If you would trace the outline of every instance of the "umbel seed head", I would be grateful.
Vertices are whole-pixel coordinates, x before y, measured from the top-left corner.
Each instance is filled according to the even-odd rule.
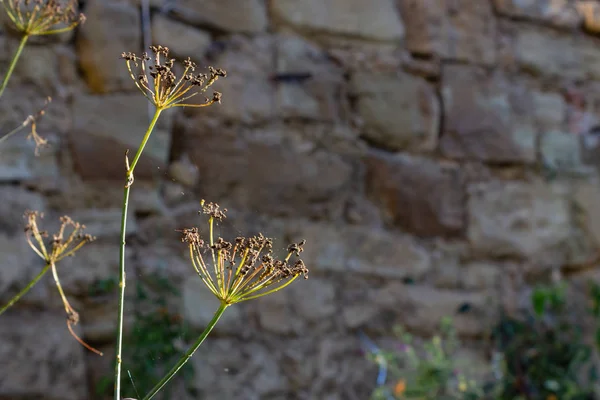
[[[273,257],[273,240],[260,234],[252,237],[237,237],[232,243],[221,238],[213,239],[213,225],[215,220],[220,221],[225,218],[226,209],[221,210],[216,203],[203,204],[201,213],[209,216],[209,243],[202,239],[198,227],[180,230],[183,234],[182,241],[188,243],[191,260],[195,270],[209,290],[223,303],[229,305],[256,298],[275,292],[292,283],[297,277],[302,276],[308,279],[308,270],[304,263],[299,257],[305,244],[305,240],[289,245],[287,256],[282,260]],[[296,257],[296,261],[291,261],[292,256]]]
[[[78,12],[77,0],[0,0],[0,1],[11,21],[14,29],[23,34],[31,36],[56,34],[70,31],[80,24],[85,22],[85,18],[84,14]]]
[[[123,52],[121,56],[126,62],[129,73],[137,88],[143,93],[145,97],[159,109],[163,110],[173,107],[204,107],[222,101],[220,92],[214,92],[211,98],[206,98],[204,102],[199,104],[187,103],[189,99],[207,91],[219,78],[227,76],[225,70],[208,67],[208,73],[193,74],[197,66],[189,57],[181,63],[185,69],[179,78],[174,72],[175,59],[169,59],[169,48],[162,46],[150,46],[153,57],[144,52],[140,57],[130,52]]]

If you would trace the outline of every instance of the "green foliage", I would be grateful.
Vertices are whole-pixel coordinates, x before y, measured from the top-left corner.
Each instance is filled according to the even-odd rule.
[[[456,355],[459,344],[451,321],[448,317],[441,322],[441,334],[435,336],[429,341],[418,344],[414,337],[399,327],[396,332],[401,342],[401,351],[383,353],[389,367],[392,387],[378,387],[373,394],[372,400],[407,399],[428,399],[451,400],[458,399],[471,400],[480,399],[484,393],[475,380],[460,371]]]
[[[593,388],[585,382],[595,378],[595,369],[589,362],[593,349],[583,342],[580,329],[568,320],[565,309],[566,295],[566,286],[562,284],[539,286],[532,292],[531,302],[534,312],[525,314],[520,318],[503,317],[495,328],[494,335],[497,350],[503,354],[504,368],[501,379],[496,384],[499,388],[499,397],[503,399],[545,399],[578,400],[594,399]]]

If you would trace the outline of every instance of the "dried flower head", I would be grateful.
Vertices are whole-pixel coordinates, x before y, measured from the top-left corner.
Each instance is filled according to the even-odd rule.
[[[139,57],[132,52],[125,52],[120,56],[126,60],[128,70],[133,81],[146,98],[158,108],[163,110],[173,107],[204,107],[215,103],[220,103],[221,97],[220,92],[214,92],[212,98],[206,98],[203,104],[190,104],[185,102],[195,96],[206,91],[221,77],[226,77],[226,71],[208,66],[208,73],[193,74],[198,66],[188,58],[182,62],[184,70],[179,79],[174,72],[175,60],[169,58],[169,48],[161,46],[149,46],[154,57],[150,57],[146,52]]]
[[[61,33],[72,30],[77,26],[85,21],[85,16],[77,11],[77,0],[0,0],[7,14],[13,23],[16,30],[28,36],[39,35],[48,35]]]
[[[209,242],[207,243],[202,239],[198,228],[193,228],[181,230],[183,234],[182,241],[188,243],[192,263],[196,271],[209,290],[223,303],[229,305],[256,298],[278,291],[291,283],[299,276],[308,277],[308,270],[302,260],[298,258],[293,262],[289,261],[294,256],[298,257],[303,248],[305,241],[289,246],[286,258],[282,260],[275,259],[272,255],[273,240],[265,237],[261,234],[249,238],[243,237],[237,237],[233,243],[220,238],[213,240],[213,225],[215,219],[220,220],[225,218],[225,210],[220,210],[218,204],[211,203],[204,205],[201,213],[209,215]]]
[[[64,216],[60,218],[61,224],[58,231],[48,240],[48,232],[40,230],[37,223],[37,219],[43,217],[42,213],[35,211],[29,211],[24,214],[28,222],[25,228],[27,240],[30,246],[38,256],[44,260],[47,266],[50,266],[55,282],[63,303],[67,316],[67,325],[71,334],[78,342],[91,351],[101,355],[103,354],[86,343],[74,332],[73,328],[79,321],[79,315],[69,303],[61,286],[56,267],[56,263],[66,257],[73,256],[75,252],[86,244],[95,240],[95,237],[83,233],[85,226],[73,221],[69,216]],[[45,238],[48,243],[45,243]]]

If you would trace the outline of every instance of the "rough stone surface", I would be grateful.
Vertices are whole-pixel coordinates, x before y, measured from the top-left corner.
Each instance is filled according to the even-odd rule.
[[[583,0],[581,1],[577,1],[575,5],[576,5],[578,11],[581,15],[583,19],[585,29],[593,33],[600,33],[600,4],[594,1],[588,0]]]
[[[419,150],[432,150],[436,147],[440,118],[440,105],[433,88],[423,80],[410,75],[401,73],[396,76],[373,75],[369,73],[357,73],[352,76],[351,83],[354,94],[358,97],[357,104],[358,112],[364,122],[365,137],[378,146],[392,150],[414,149]]]
[[[272,15],[283,23],[291,25],[308,32],[315,33],[350,36],[374,40],[400,40],[404,35],[404,26],[392,0],[377,0],[370,3],[365,3],[360,0],[310,0],[299,3],[293,0],[275,0],[270,2]]]
[[[578,39],[574,36],[566,33],[549,29],[520,24],[514,27],[513,40],[514,59],[522,68],[535,74],[556,77],[560,76],[569,79],[592,79],[596,80],[600,78],[600,73],[598,67],[600,63],[600,55],[596,50],[600,39],[589,37],[585,37]]]
[[[202,60],[211,43],[211,38],[209,34],[177,21],[169,18],[161,14],[156,14],[152,20],[152,33],[153,43],[160,44],[169,48],[171,55],[183,59],[189,57],[196,62]]]
[[[554,257],[553,263],[560,263],[560,258],[555,256],[560,252],[560,247],[570,235],[571,225],[569,213],[569,203],[566,197],[566,188],[557,184],[545,184],[539,181],[529,185],[515,182],[505,183],[496,182],[494,183],[475,185],[470,188],[468,236],[474,251],[483,254],[499,256],[542,257],[546,259]]]
[[[0,354],[3,361],[0,367],[0,397],[15,399],[20,398],[43,398],[51,400],[79,400],[87,397],[85,385],[86,379],[84,357],[85,349],[71,337],[66,327],[64,315],[26,312],[17,313],[9,312],[2,315],[2,324],[0,324]]]
[[[493,64],[496,59],[495,44],[496,24],[491,5],[489,1],[465,1],[458,3],[451,3],[441,0],[400,0],[399,4],[406,26],[406,46],[413,53],[425,55],[433,54],[446,59],[474,62],[480,64]]]
[[[459,169],[455,166],[449,166],[445,167],[428,159],[406,156],[393,157],[372,153],[366,160],[367,169],[366,182],[369,194],[375,203],[380,205],[384,213],[391,221],[409,232],[426,236],[451,235],[461,233],[465,223],[464,202],[465,194]]]
[[[138,52],[141,41],[140,15],[134,7],[126,2],[109,0],[93,0],[87,2],[84,11],[88,20],[79,30],[77,37],[77,44],[80,66],[90,89],[98,93],[104,93],[123,90],[136,90],[125,66],[125,61],[119,58],[123,51]]]
[[[84,180],[115,179],[124,180],[124,158],[125,150],[129,149],[134,154],[148,127],[149,121],[147,102],[144,97],[139,94],[89,95],[81,95],[76,98],[74,104],[74,127],[69,137],[69,141],[72,146],[75,166],[76,170]],[[164,172],[168,157],[169,145],[170,140],[167,129],[169,117],[166,111],[162,117],[153,132],[145,148],[144,153],[136,169],[136,178],[142,179],[162,175],[161,168]],[[108,118],[106,116],[119,114],[120,118]],[[119,112],[126,107],[127,113]]]
[[[317,271],[325,271],[352,272],[369,276],[381,276],[391,278],[403,278],[408,277],[418,279],[431,269],[431,260],[425,249],[409,236],[395,235],[373,229],[360,227],[344,227],[336,228],[322,224],[302,223],[298,222],[289,228],[291,237],[298,238],[304,238],[312,244],[305,252],[305,261]]]
[[[224,1],[214,0],[205,0],[201,1],[193,0],[176,0],[174,3],[174,10],[181,18],[198,25],[207,25],[224,31],[233,32],[256,33],[266,30],[267,26],[267,12],[264,0],[228,0]]]
[[[535,147],[536,129],[530,117],[521,110],[525,105],[516,102],[512,87],[507,81],[500,76],[487,74],[481,70],[462,66],[448,66],[443,69],[444,83],[442,89],[445,119],[446,123],[440,141],[440,146],[443,153],[452,158],[477,160],[492,162],[532,162],[535,158]]]
[[[567,0],[537,0],[531,1],[509,0],[493,0],[493,3],[498,13],[504,16],[516,18],[525,18],[542,22],[555,27],[564,28],[577,28],[582,20],[575,3]]]

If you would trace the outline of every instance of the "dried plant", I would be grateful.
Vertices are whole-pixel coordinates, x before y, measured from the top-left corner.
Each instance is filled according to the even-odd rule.
[[[124,52],[121,57],[126,60],[126,64],[132,80],[148,101],[155,106],[154,115],[131,163],[129,161],[128,154],[125,155],[126,169],[121,221],[120,240],[119,304],[118,309],[116,346],[114,400],[120,400],[121,382],[124,305],[126,281],[125,254],[125,247],[127,216],[130,189],[134,181],[134,170],[160,116],[162,111],[175,107],[204,107],[220,102],[221,94],[215,91],[211,99],[206,99],[202,104],[191,104],[186,102],[191,98],[205,92],[221,77],[226,77],[225,71],[209,67],[209,73],[193,75],[196,66],[189,58],[183,62],[184,73],[178,78],[174,70],[175,60],[168,58],[169,49],[159,45],[149,47],[154,56],[152,59],[146,52],[139,57],[130,52]]]
[[[25,215],[27,219],[27,224],[25,228],[25,232],[28,244],[37,255],[44,260],[45,266],[31,282],[5,305],[0,311],[0,315],[16,302],[25,294],[45,275],[48,270],[51,270],[58,290],[67,314],[67,325],[70,332],[77,341],[89,350],[101,355],[102,353],[88,345],[74,332],[73,328],[79,321],[79,315],[69,303],[61,286],[56,267],[57,263],[67,257],[75,256],[73,255],[86,244],[92,242],[96,238],[88,234],[83,233],[85,226],[73,221],[69,216],[64,216],[60,218],[61,224],[57,233],[52,236],[47,244],[44,239],[49,237],[48,233],[39,229],[37,219],[44,215],[36,211],[28,211]]]
[[[28,140],[33,140],[35,144],[35,156],[39,155],[39,149],[47,145],[48,141],[44,138],[39,135],[37,131],[37,123],[40,118],[45,115],[47,106],[51,103],[52,100],[51,97],[47,97],[45,104],[37,113],[30,115],[17,127],[11,131],[0,138],[0,145],[6,140],[26,127],[28,126],[32,127],[30,133],[27,137]]]
[[[290,284],[300,276],[308,279],[308,270],[299,256],[306,241],[288,246],[288,253],[284,260],[277,260],[272,255],[272,240],[260,234],[249,238],[237,237],[233,244],[220,238],[214,241],[213,232],[214,222],[225,218],[226,209],[222,210],[215,202],[206,204],[202,201],[202,213],[208,215],[209,235],[208,244],[202,239],[198,228],[183,229],[183,242],[188,243],[192,265],[205,285],[221,302],[212,319],[196,341],[165,376],[142,400],[148,400],[161,390],[176,373],[185,365],[212,330],[228,306],[267,295],[282,289]],[[295,255],[298,259],[290,264],[290,259]]]
[[[157,109],[163,110],[173,107],[203,107],[208,106],[216,102],[220,103],[221,96],[220,92],[214,92],[212,98],[207,98],[204,103],[196,104],[186,103],[186,101],[206,91],[221,77],[226,77],[226,71],[208,66],[208,73],[192,74],[198,66],[188,58],[182,62],[184,71],[178,79],[174,71],[175,59],[169,59],[169,48],[161,46],[151,46],[150,50],[155,54],[152,59],[146,52],[139,57],[130,52],[122,53],[121,57],[125,59],[129,73],[136,86]],[[153,59],[153,64],[148,63]]]
[[[10,28],[21,35],[20,44],[13,58],[0,88],[0,98],[3,93],[25,46],[30,36],[50,35],[62,33],[72,30],[80,24],[86,21],[84,14],[78,12],[77,4],[77,0],[0,0],[2,5],[12,24]]]

